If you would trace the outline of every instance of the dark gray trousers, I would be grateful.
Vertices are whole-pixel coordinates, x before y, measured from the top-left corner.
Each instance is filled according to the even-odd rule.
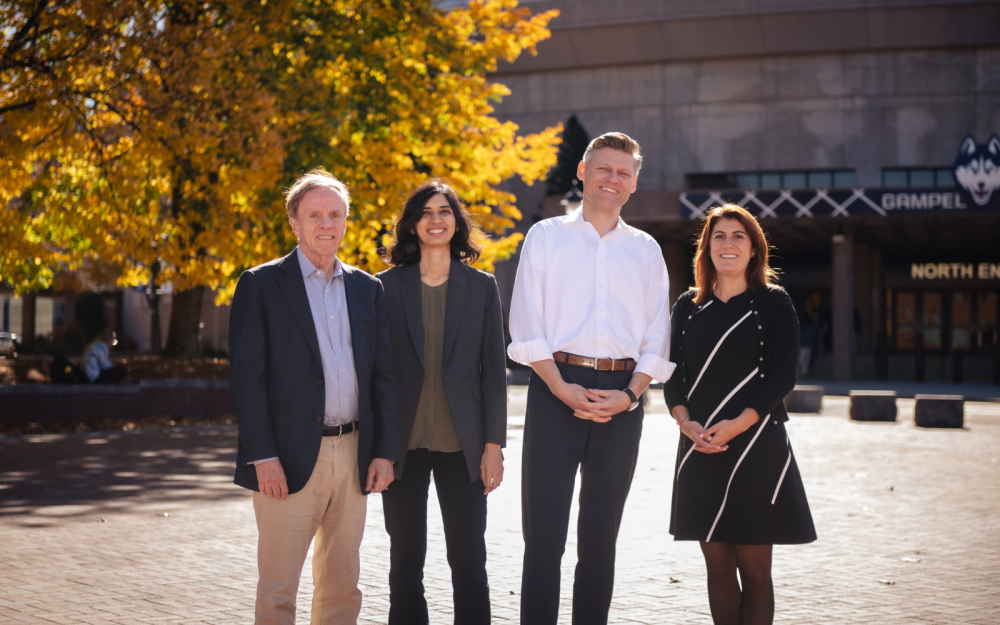
[[[429,623],[428,607],[424,596],[423,571],[427,547],[427,502],[432,472],[443,519],[447,556],[452,575],[454,607],[454,622],[458,625],[488,625],[492,620],[486,566],[485,534],[487,518],[487,498],[482,480],[470,481],[463,452],[447,453],[419,449],[407,451],[404,479],[393,482],[382,495],[386,531],[390,534],[390,596],[389,625],[420,625]]]
[[[642,405],[631,412],[620,413],[604,424],[574,417],[571,409],[554,396],[541,378],[533,374],[529,385],[525,424],[522,479],[522,518],[525,549],[522,580],[521,623],[525,625],[556,625],[558,617],[560,582],[560,565],[567,537],[571,504],[577,470],[581,471],[580,508],[578,522],[578,562],[575,573],[572,622],[576,625],[606,624],[613,591],[616,542],[624,507],[636,466],[643,416]],[[605,372],[557,363],[565,381],[594,389],[624,389],[632,378],[632,372]]]

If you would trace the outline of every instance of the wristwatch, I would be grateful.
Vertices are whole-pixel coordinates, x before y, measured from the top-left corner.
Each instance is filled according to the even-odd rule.
[[[622,390],[629,398],[631,402],[626,411],[631,411],[635,409],[640,405],[640,401],[635,395],[630,388],[626,388]]]

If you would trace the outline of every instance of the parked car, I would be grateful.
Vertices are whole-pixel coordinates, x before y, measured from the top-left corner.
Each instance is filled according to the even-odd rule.
[[[4,356],[13,358],[17,356],[16,349],[16,342],[17,335],[7,332],[0,332],[0,356]]]

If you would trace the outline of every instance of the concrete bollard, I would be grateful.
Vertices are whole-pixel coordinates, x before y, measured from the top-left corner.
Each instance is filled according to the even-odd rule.
[[[851,390],[850,395],[850,419],[857,421],[868,421],[895,422],[897,417],[896,398],[898,394],[894,391],[881,391]]]
[[[825,390],[823,386],[797,385],[794,388],[784,400],[785,407],[788,412],[799,413],[817,413],[821,412],[823,395]]]
[[[964,424],[964,397],[960,395],[940,395],[918,394],[915,398],[915,423],[918,427],[933,428],[962,428]]]

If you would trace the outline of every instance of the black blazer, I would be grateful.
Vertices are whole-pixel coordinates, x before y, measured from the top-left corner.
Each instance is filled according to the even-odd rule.
[[[288,255],[244,272],[238,282],[231,308],[229,335],[231,392],[238,422],[236,485],[259,491],[255,467],[246,463],[275,456],[280,459],[291,494],[304,488],[315,466],[321,444],[325,403],[323,368],[316,331],[298,259],[294,251]],[[343,263],[343,274],[358,388],[359,444],[358,459],[360,484],[363,493],[371,459],[377,458],[399,461],[398,411],[383,287],[375,277]]]
[[[459,440],[462,446],[471,482],[480,479],[480,466],[486,442],[506,446],[506,366],[501,307],[497,285],[493,276],[452,260],[449,277],[444,331],[443,370],[445,390]],[[424,343],[420,273],[418,264],[392,268],[377,275],[384,284],[396,375],[399,404],[399,462],[395,468],[396,479],[402,478],[407,447],[414,423],[424,378]]]
[[[799,345],[799,322],[791,299],[782,287],[768,286],[758,291],[763,300],[761,308],[765,311],[764,324],[758,324],[758,351],[760,371],[767,373],[766,382],[762,383],[747,407],[753,408],[762,419],[770,415],[773,420],[785,422],[789,419],[783,400],[794,388],[796,382]],[[695,379],[688,370],[681,354],[682,337],[696,306],[693,301],[698,290],[692,289],[680,295],[674,305],[671,316],[671,340],[670,353],[676,356],[678,365],[672,376],[663,386],[664,397],[669,410],[678,405],[685,405],[689,381]],[[753,293],[748,289],[745,293],[735,297],[745,297]]]

